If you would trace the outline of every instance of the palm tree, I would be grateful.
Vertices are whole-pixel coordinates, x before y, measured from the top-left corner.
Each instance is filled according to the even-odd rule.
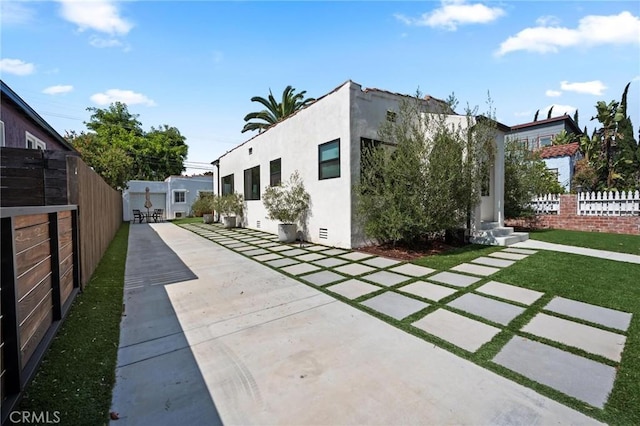
[[[296,94],[294,88],[289,85],[284,89],[281,102],[276,101],[270,89],[268,99],[257,96],[251,98],[251,102],[259,102],[267,108],[258,112],[253,112],[246,115],[244,119],[247,122],[243,128],[242,132],[257,130],[261,131],[278,122],[283,120],[292,114],[315,101],[314,98],[304,98],[306,90]],[[263,121],[250,121],[254,119]]]

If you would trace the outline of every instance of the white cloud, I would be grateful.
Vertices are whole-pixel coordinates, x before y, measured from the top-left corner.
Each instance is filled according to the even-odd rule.
[[[84,31],[90,29],[95,31],[112,35],[125,35],[134,27],[131,22],[120,16],[120,12],[115,2],[108,0],[95,0],[89,1],[67,0],[58,0],[61,4],[61,14],[64,19],[78,25],[79,31]]]
[[[537,19],[536,20],[536,24],[540,26],[555,26],[559,25],[560,21],[561,20],[557,17],[552,15],[545,15],[547,16],[542,16]]]
[[[0,59],[0,73],[5,73],[23,76],[31,74],[35,72],[35,65],[31,63],[27,63],[19,59],[2,58],[4,59]]]
[[[604,91],[607,87],[599,80],[593,80],[595,81],[579,82],[571,83],[567,81],[562,81],[560,85],[562,90],[585,94],[597,95],[598,96],[602,95]]]
[[[553,109],[551,117],[558,117],[566,114],[569,115],[573,115],[577,108],[570,105],[552,104],[540,110],[538,118],[539,120],[546,119],[550,108],[553,107]]]
[[[541,25],[531,28],[526,28],[515,35],[502,42],[495,55],[501,56],[511,52],[522,50],[541,53],[558,52],[560,48],[579,46],[594,46],[606,44],[640,44],[640,18],[633,15],[629,12],[625,11],[617,15],[602,16],[592,15],[580,19],[578,27],[574,29],[564,27]]]
[[[560,91],[554,90],[548,89],[550,90],[546,90],[545,95],[548,97],[558,97],[562,95],[562,92]]]
[[[100,48],[119,47],[123,45],[123,44],[120,40],[113,38],[104,39],[94,35],[90,37],[89,44],[95,47]]]
[[[10,1],[0,1],[0,16],[2,25],[23,25],[31,23],[35,15],[35,13],[33,9],[26,6],[24,2]]]
[[[460,25],[473,24],[482,24],[492,22],[505,14],[504,10],[498,7],[489,7],[480,3],[469,4],[464,0],[442,0],[440,7],[431,12],[422,14],[419,18],[412,18],[399,14],[393,15],[400,21],[407,25],[426,26],[437,28],[442,28],[453,31]]]
[[[89,98],[95,103],[102,106],[110,104],[119,101],[127,104],[128,105],[133,105],[140,104],[148,106],[154,106],[157,104],[145,95],[128,90],[114,89],[110,89],[102,93],[96,93]]]
[[[42,92],[42,93],[52,95],[62,94],[71,92],[73,90],[73,86],[71,85],[54,85],[56,86],[52,86],[45,88]]]
[[[532,112],[530,111],[523,111],[519,112],[514,112],[514,116],[519,117],[528,116],[532,116]]]
[[[631,80],[634,81],[640,81],[640,75],[636,76]]]

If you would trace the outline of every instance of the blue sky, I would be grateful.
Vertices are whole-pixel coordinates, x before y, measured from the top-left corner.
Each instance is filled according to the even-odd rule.
[[[463,107],[466,103],[486,111],[487,92],[491,95],[497,118],[508,126],[531,121],[538,108],[542,119],[554,103],[554,116],[579,109],[580,126],[592,129],[596,101],[619,100],[624,87],[630,80],[629,110],[636,134],[640,120],[640,3],[636,1],[503,1],[483,2],[468,0],[391,2],[377,1],[325,2],[115,1],[1,1],[0,71],[2,79],[62,134],[67,130],[82,130],[89,117],[86,107],[106,107],[115,100],[126,102],[130,111],[137,114],[145,129],[165,123],[176,127],[186,136],[189,147],[188,165],[206,164],[253,135],[241,133],[246,113],[262,108],[249,100],[253,95],[267,96],[270,87],[277,98],[288,84],[317,98],[350,79],[364,86],[409,94],[419,91],[443,99],[453,92]]]

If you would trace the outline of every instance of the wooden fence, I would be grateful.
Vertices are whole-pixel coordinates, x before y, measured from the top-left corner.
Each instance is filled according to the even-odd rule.
[[[1,212],[1,233],[2,264],[0,293],[1,299],[1,323],[0,356],[2,360],[0,371],[0,391],[2,403],[2,418],[3,424],[18,400],[20,395],[33,376],[40,362],[68,311],[80,286],[79,267],[78,217],[76,206],[44,206],[40,207],[15,207],[3,208]]]
[[[0,148],[0,187],[2,230],[2,269],[0,322],[2,331],[0,343],[0,381],[3,424],[33,375],[76,295],[89,281],[103,255],[122,223],[122,195],[108,185],[76,155],[68,153],[10,148]]]

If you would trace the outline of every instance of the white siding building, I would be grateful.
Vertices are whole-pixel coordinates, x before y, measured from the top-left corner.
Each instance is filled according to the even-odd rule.
[[[353,248],[366,244],[363,234],[357,227],[355,217],[355,199],[353,187],[360,175],[361,144],[363,139],[378,140],[378,126],[388,119],[393,119],[394,111],[398,111],[400,102],[405,96],[376,89],[362,89],[360,84],[348,81],[305,108],[219,157],[213,164],[218,168],[216,173],[221,193],[238,192],[245,195],[245,211],[242,226],[277,233],[277,222],[267,219],[267,213],[261,200],[262,191],[275,179],[286,180],[297,169],[311,198],[311,212],[303,230],[305,240],[326,245],[347,248]],[[482,200],[488,211],[481,215],[483,220],[502,221],[502,199],[503,177],[495,175],[491,180],[493,191],[490,200]],[[432,111],[442,110],[444,102],[428,97],[424,101]],[[497,163],[503,164],[503,133],[499,133]],[[456,121],[462,117],[452,116]]]
[[[145,212],[146,188],[149,188],[150,200],[152,204],[151,210],[156,209],[164,209],[164,219],[174,219],[188,216],[191,212],[191,206],[201,192],[214,193],[214,178],[210,176],[197,176],[191,177],[171,176],[161,182],[155,181],[132,180],[128,182],[128,188],[123,191],[123,220],[128,221],[132,220],[132,209],[138,209]]]

